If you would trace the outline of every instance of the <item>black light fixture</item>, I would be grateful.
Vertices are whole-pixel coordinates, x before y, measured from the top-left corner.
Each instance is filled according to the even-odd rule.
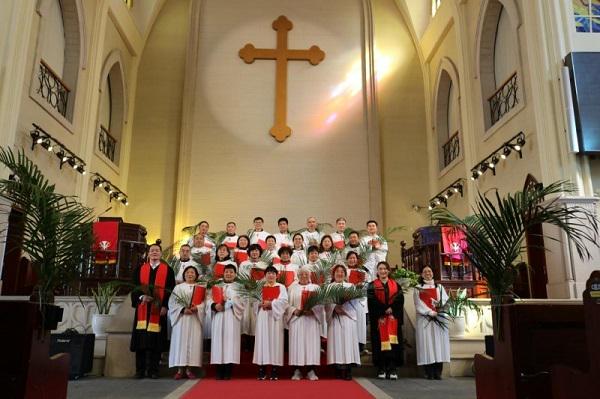
[[[129,204],[128,198],[126,194],[115,185],[107,179],[98,173],[96,172],[92,174],[93,191],[96,191],[97,188],[103,188],[108,195],[110,201],[115,200],[122,203],[123,205],[128,206]]]
[[[456,194],[460,194],[461,198],[463,195],[463,179],[458,179],[442,190],[437,194],[429,200],[429,204],[428,209],[431,210],[440,205],[443,204],[446,206],[448,205],[448,200]],[[474,173],[474,176],[477,175],[477,173]]]
[[[60,161],[59,168],[61,169],[66,162],[75,170],[84,175],[86,174],[85,168],[86,164],[82,159],[78,157],[63,144],[54,138],[37,124],[33,123],[33,129],[30,133],[32,140],[31,150],[33,151],[38,144],[49,152],[51,152],[55,154]],[[54,149],[58,149],[56,153]]]
[[[493,175],[496,175],[497,166],[500,160],[506,160],[510,154],[514,151],[518,153],[520,158],[522,158],[522,150],[526,140],[523,132],[519,132],[519,133],[503,144],[471,169],[471,180],[475,181],[487,171],[488,169],[491,170]]]

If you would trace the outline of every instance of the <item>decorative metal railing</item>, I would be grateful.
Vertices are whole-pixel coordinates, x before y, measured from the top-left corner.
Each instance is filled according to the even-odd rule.
[[[515,71],[488,99],[490,105],[491,125],[493,125],[518,104],[518,85],[517,72]]]
[[[62,115],[66,116],[68,101],[70,90],[58,75],[47,63],[40,59],[40,66],[38,76],[39,88],[38,86],[37,93],[43,98],[55,109]]]
[[[115,156],[117,141],[114,137],[110,135],[109,131],[105,127],[101,125],[98,138],[98,147],[99,151],[105,155],[111,162],[115,163]]]
[[[447,141],[447,142],[442,145],[443,155],[443,160],[444,162],[443,167],[447,166],[455,160],[460,154],[460,146],[459,131],[456,131]]]

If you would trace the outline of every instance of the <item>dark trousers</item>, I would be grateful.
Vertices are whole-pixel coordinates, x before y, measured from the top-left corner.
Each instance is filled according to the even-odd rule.
[[[160,357],[162,356],[160,350],[137,350],[136,353],[136,373],[143,373],[147,370],[148,374],[154,373],[158,374]]]

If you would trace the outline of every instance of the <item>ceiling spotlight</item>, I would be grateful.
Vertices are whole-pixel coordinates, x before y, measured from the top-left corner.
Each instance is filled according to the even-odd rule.
[[[479,176],[479,171],[472,171],[472,173],[471,180],[475,181]]]
[[[430,203],[428,207],[428,211],[429,209],[430,211],[434,209],[433,208],[436,206],[432,203]]]
[[[129,203],[127,198],[124,198],[120,201],[126,206],[130,205],[129,204]]]
[[[445,192],[443,195],[444,198],[447,199],[452,195],[452,191],[448,190],[450,191]]]
[[[47,138],[43,140],[40,137],[38,140],[38,144],[41,144],[41,146],[49,151],[52,151],[52,147],[53,149],[51,142],[49,138]]]
[[[434,203],[436,205],[440,205],[441,202],[439,198],[435,198]]]
[[[455,186],[451,189],[455,192],[453,193],[458,193],[460,191],[458,187],[459,186]]]
[[[503,153],[500,155],[501,159],[505,160],[511,152],[511,150],[509,146],[505,146],[503,150]]]
[[[105,187],[104,188],[105,191],[110,194],[112,193],[112,190],[109,184],[107,183]]]
[[[79,165],[79,171],[82,175],[86,175],[86,172],[83,165]]]
[[[482,169],[478,169],[475,173],[479,176],[481,176],[483,173]]]
[[[102,184],[102,180],[98,177],[93,180],[93,191],[95,191],[99,186],[101,189],[103,182]]]
[[[519,136],[517,139],[517,144],[521,147],[523,147],[525,143],[526,142],[524,137],[523,136]]]

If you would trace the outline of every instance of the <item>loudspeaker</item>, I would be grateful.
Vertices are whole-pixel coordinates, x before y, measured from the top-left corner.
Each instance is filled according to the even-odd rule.
[[[59,353],[70,353],[70,366],[69,379],[78,379],[88,373],[92,370],[93,362],[95,339],[95,334],[80,334],[73,330],[64,333],[51,335],[50,350],[50,356]]]

